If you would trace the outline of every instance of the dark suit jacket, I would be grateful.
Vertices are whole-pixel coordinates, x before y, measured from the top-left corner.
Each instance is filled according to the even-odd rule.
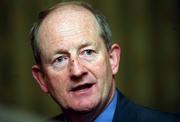
[[[158,111],[143,107],[134,103],[124,96],[118,91],[118,101],[116,107],[115,114],[113,120],[113,122],[180,122],[180,115],[176,115],[168,113]]]
[[[120,91],[118,91],[118,99],[115,112],[113,119],[113,122],[180,122],[180,115],[178,115],[162,112],[143,107],[134,103],[124,96],[122,95]],[[51,119],[52,121],[49,122],[64,122],[64,118],[63,114],[60,115]]]

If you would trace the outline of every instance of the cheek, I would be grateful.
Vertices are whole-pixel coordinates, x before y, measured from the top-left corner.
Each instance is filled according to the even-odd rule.
[[[71,104],[72,101],[71,100],[69,95],[68,94],[67,90],[68,86],[68,82],[67,82],[66,78],[62,78],[58,75],[56,76],[51,77],[49,84],[49,92],[51,96],[56,102],[58,104],[64,107],[64,108],[68,108],[69,104]]]
[[[48,73],[47,77],[48,75],[47,79],[48,78],[47,80],[49,81],[49,85],[51,85],[53,87],[59,87],[60,84],[65,85],[61,82],[66,78],[64,78],[60,76],[64,76],[59,73],[55,72],[50,72],[52,73]]]
[[[112,71],[109,61],[108,63],[108,59],[104,59],[102,62],[98,62],[97,66],[95,70],[99,81],[100,83],[100,87],[105,90],[106,90],[111,86],[112,78]]]
[[[95,71],[97,75],[102,78],[105,79],[110,75],[112,74],[112,69],[111,71],[110,62],[109,64],[108,59],[101,59],[103,60],[99,60],[94,67],[94,73]]]
[[[91,63],[88,67],[93,75],[95,76],[98,82],[99,86],[99,87],[101,90],[104,86],[105,88],[107,84],[111,82],[112,78],[112,72],[108,58],[102,58],[98,60],[92,64]]]
[[[60,97],[65,96],[68,84],[68,78],[67,78],[65,73],[64,72],[62,76],[62,73],[52,72],[50,73],[49,73],[48,77],[47,81],[48,79],[48,88],[50,92],[51,95],[55,97]]]

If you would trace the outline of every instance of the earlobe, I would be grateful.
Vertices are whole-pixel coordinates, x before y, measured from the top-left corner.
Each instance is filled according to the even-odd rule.
[[[110,62],[112,70],[113,75],[117,74],[119,68],[119,64],[120,60],[121,49],[119,45],[115,43],[115,44],[112,45],[109,54],[110,52]]]
[[[43,92],[48,93],[48,86],[44,75],[40,67],[41,66],[35,65],[33,65],[32,68],[32,74],[34,78],[37,82],[38,84],[41,88]]]

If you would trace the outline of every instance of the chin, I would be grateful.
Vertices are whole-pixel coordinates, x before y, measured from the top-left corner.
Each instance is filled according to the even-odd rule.
[[[96,102],[91,102],[87,101],[89,102],[80,102],[77,104],[76,104],[72,107],[74,111],[85,112],[89,112],[96,108],[97,105]]]

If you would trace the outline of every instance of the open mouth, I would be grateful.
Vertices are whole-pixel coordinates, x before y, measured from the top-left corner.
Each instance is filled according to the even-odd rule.
[[[92,87],[94,84],[92,83],[88,83],[80,85],[79,85],[73,88],[72,89],[71,91],[75,92],[79,91],[83,91],[88,89]]]

